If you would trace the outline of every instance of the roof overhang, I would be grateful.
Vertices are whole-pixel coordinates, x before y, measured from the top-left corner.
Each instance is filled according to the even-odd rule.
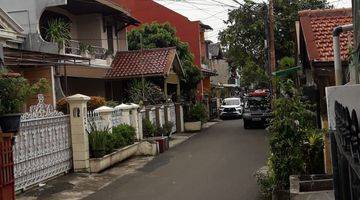
[[[204,30],[213,30],[213,28],[209,25],[205,24],[201,22],[200,23],[200,27]]]
[[[204,76],[208,77],[213,76],[217,76],[218,75],[216,71],[214,70],[203,68],[201,68],[201,72],[202,72]]]
[[[116,4],[108,0],[86,0],[88,1],[80,0],[68,0],[67,4],[62,6],[61,7],[66,10],[75,15],[79,15],[95,13],[101,13],[105,16],[112,16],[120,19],[130,25],[137,25],[141,23],[136,19],[131,16],[128,12]]]

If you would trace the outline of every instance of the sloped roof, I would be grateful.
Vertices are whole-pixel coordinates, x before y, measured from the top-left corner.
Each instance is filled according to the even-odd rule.
[[[333,47],[333,35],[332,33],[334,28],[341,25],[352,24],[352,9],[325,9],[323,10],[307,10],[299,12],[301,26],[306,45],[306,49],[308,53],[309,60],[316,62],[331,62],[334,60]],[[340,35],[341,53],[341,57],[344,61],[349,55],[349,45],[352,44],[353,32],[347,32]]]
[[[133,51],[128,51],[118,52],[115,57],[110,69],[105,76],[110,79],[123,78],[127,78],[147,76],[165,76],[169,74],[175,60],[181,65],[177,55],[175,46],[170,48],[163,48],[143,50]]]

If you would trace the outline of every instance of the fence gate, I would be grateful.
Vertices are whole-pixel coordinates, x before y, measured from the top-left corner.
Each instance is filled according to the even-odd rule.
[[[335,200],[351,200],[360,199],[360,128],[358,122],[358,116],[355,110],[350,110],[346,107],[337,102],[335,103],[336,125],[336,131],[331,134],[331,146],[332,154],[333,172],[334,180]]]
[[[36,184],[60,174],[68,172],[72,166],[72,155],[70,135],[70,120],[69,116],[57,111],[50,105],[44,104],[44,95],[38,95],[38,104],[30,107],[30,111],[22,116],[21,122],[20,131],[15,138],[14,155],[14,160],[15,190],[20,190],[32,185]]]

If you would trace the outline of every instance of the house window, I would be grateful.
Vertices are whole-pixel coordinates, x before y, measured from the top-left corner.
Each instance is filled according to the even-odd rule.
[[[108,45],[108,49],[110,52],[114,52],[114,46],[113,41],[114,43],[113,32],[113,27],[111,26],[107,26],[107,33]]]
[[[40,33],[42,38],[46,41],[51,42],[51,37],[50,39],[47,33],[51,21],[60,19],[67,23],[71,24],[71,19],[66,16],[62,14],[51,11],[46,11],[48,10],[44,11],[40,19]]]

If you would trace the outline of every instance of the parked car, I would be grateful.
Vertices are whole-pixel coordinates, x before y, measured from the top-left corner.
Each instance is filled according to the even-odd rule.
[[[265,126],[269,123],[271,115],[271,109],[269,93],[267,92],[260,93],[259,91],[255,93],[250,93],[246,98],[245,96],[244,107],[243,118],[244,128],[247,129],[254,125],[261,125]]]
[[[228,118],[232,118],[236,117],[237,118],[241,118],[242,116],[243,111],[242,104],[243,106],[241,99],[239,98],[227,98],[225,99],[224,99],[220,108],[220,115],[219,115],[221,119]]]

